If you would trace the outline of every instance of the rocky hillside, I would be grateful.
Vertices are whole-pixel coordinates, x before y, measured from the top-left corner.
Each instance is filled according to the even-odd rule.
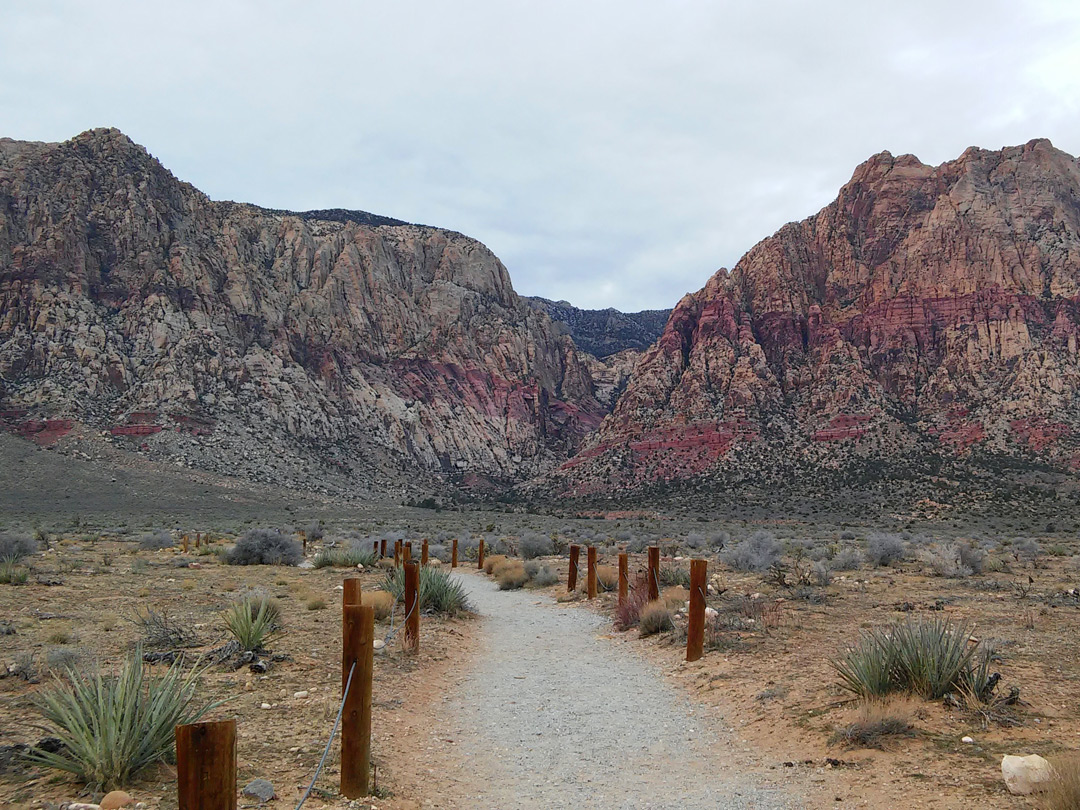
[[[674,309],[659,340],[640,359],[615,410],[555,479],[556,489],[587,494],[655,487],[690,479],[704,492],[731,486],[815,485],[825,481],[853,484],[934,475],[948,466],[991,481],[999,470],[1075,471],[1080,465],[1080,359],[1080,164],[1044,139],[993,152],[972,147],[956,160],[931,168],[910,155],[877,154],[859,167],[834,202],[812,217],[786,226],[751,249],[730,272],[721,271]]]
[[[60,145],[0,140],[0,419],[8,429],[47,444],[91,436],[184,465],[293,486],[343,490],[384,489],[431,475],[473,484],[534,476],[565,458],[598,423],[605,409],[595,399],[590,374],[571,341],[514,293],[505,267],[484,245],[457,233],[341,210],[293,213],[211,200],[173,175],[118,130],[92,130]]]
[[[539,297],[524,297],[524,301],[530,306],[547,314],[558,328],[565,329],[579,349],[601,359],[629,350],[642,352],[649,347],[659,338],[670,315],[670,310],[648,310],[631,313],[624,313],[614,309],[592,310],[579,309],[565,301],[553,301]]]

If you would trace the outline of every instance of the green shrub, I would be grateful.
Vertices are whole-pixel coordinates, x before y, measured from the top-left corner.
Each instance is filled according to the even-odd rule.
[[[354,543],[347,547],[338,547],[321,550],[313,560],[314,568],[334,567],[341,568],[353,568],[360,564],[366,568],[375,565],[379,559],[377,554],[370,549],[362,547]]]
[[[437,613],[454,615],[471,610],[465,590],[459,581],[443,570],[427,566],[421,566],[419,572],[419,609],[423,611],[430,610]],[[404,598],[404,568],[398,568],[387,573],[383,587],[399,602]]]
[[[688,588],[690,587],[690,573],[687,568],[678,566],[661,566],[659,569],[659,587],[674,586]]]
[[[831,663],[838,673],[843,687],[863,697],[880,696],[899,691],[908,691],[929,699],[941,698],[947,692],[967,685],[978,694],[984,694],[989,680],[989,657],[981,654],[978,644],[970,643],[970,627],[963,623],[954,624],[943,618],[926,620],[920,619],[897,624],[887,629],[875,629],[864,633],[856,645]]]
[[[301,544],[277,531],[262,529],[251,529],[241,536],[235,545],[227,554],[226,561],[233,565],[297,565],[304,559]]]
[[[149,678],[140,647],[136,647],[117,675],[86,674],[76,669],[69,670],[65,678],[41,690],[34,699],[37,708],[56,731],[65,746],[54,752],[33,748],[28,755],[33,762],[73,774],[80,780],[100,790],[126,785],[144,768],[156,762],[169,760],[174,753],[174,726],[196,722],[219,702],[195,707],[194,700],[200,669],[192,668],[186,676],[181,672],[182,662],[179,658],[161,678]]]
[[[230,606],[225,612],[224,617],[227,628],[244,651],[259,651],[264,649],[264,645],[284,629],[279,604],[267,595],[249,596]]]
[[[20,567],[15,560],[0,560],[0,584],[22,585],[27,583],[29,575],[29,571],[24,567]]]

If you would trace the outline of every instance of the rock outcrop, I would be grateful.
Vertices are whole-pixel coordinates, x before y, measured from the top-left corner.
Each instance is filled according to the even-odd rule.
[[[177,178],[118,130],[92,130],[60,145],[0,140],[0,417],[8,429],[50,443],[75,427],[91,426],[112,441],[190,466],[296,486],[352,489],[417,480],[418,474],[473,480],[513,480],[541,473],[564,458],[603,417],[588,369],[568,337],[557,334],[547,316],[525,305],[513,291],[505,266],[482,244],[456,233],[347,210],[293,213],[213,200]]]
[[[553,301],[539,297],[524,297],[524,301],[530,306],[547,314],[556,325],[556,329],[564,329],[572,338],[579,349],[602,360],[614,355],[628,351],[643,351],[651,346],[661,335],[671,310],[647,310],[630,313],[624,313],[614,309],[592,310],[580,309],[565,301]]]
[[[1080,359],[1080,164],[1044,139],[1024,145],[991,152],[972,147],[956,160],[931,168],[910,155],[877,154],[859,167],[833,203],[811,218],[786,226],[751,249],[730,272],[722,269],[697,293],[686,296],[673,311],[660,338],[641,358],[614,410],[579,453],[562,467],[553,483],[560,490],[584,494],[607,493],[693,479],[713,485],[814,482],[828,476],[871,479],[933,472],[953,458],[982,471],[1000,464],[1066,471],[1080,467]]]

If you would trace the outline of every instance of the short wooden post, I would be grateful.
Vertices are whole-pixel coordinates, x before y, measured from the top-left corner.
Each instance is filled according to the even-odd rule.
[[[404,609],[406,613],[405,624],[405,644],[407,648],[411,648],[413,652],[419,652],[419,620],[420,616],[419,601],[419,564],[415,561],[407,561],[405,565],[405,604]]]
[[[402,540],[396,540],[394,547],[394,563],[395,567],[400,567],[401,563],[402,545]]]
[[[421,561],[421,565],[426,566],[429,562],[429,541],[425,538],[422,543]]]
[[[179,810],[237,810],[236,720],[228,720],[175,726],[178,802]]]
[[[196,532],[195,539],[195,549],[199,549],[201,545],[201,532]]]
[[[648,595],[648,600],[652,601],[659,598],[659,574],[660,548],[657,546],[649,546],[648,551],[647,581]]]
[[[345,578],[343,585],[343,608],[350,605],[358,605],[362,604],[361,588],[361,580],[355,577]]]
[[[629,583],[628,582],[628,553],[620,553],[618,556],[618,604],[621,606],[626,603],[628,596]]]
[[[571,592],[575,590],[577,583],[579,558],[580,552],[580,545],[572,544],[569,550],[570,558],[567,585],[567,591]]]
[[[452,541],[452,554],[451,567],[455,569],[458,565],[458,538],[454,537]]]
[[[342,692],[349,681],[350,668],[353,672],[351,684],[342,709],[341,742],[340,791],[346,798],[354,799],[369,795],[371,721],[374,625],[374,607],[348,604],[343,610]]]
[[[189,536],[185,533],[182,537],[182,549],[184,554],[188,553],[189,549]]]
[[[484,540],[482,537],[479,541],[478,550],[478,569],[483,569],[484,565]]]
[[[384,559],[387,555],[387,541],[384,537],[380,542],[380,557]]]
[[[699,660],[703,656],[704,634],[706,577],[707,563],[704,559],[695,559],[691,561],[690,574],[690,595],[688,621],[688,628],[686,661],[690,662]]]
[[[404,550],[403,561],[406,563],[412,560],[412,545],[411,541],[404,542]]]
[[[379,540],[373,540],[373,555],[378,556],[379,554]]]
[[[597,559],[597,552],[595,546],[591,545],[587,547],[587,599],[595,599],[597,595],[597,573],[596,569]]]
[[[307,551],[307,545],[308,541],[307,534],[306,530],[301,530],[299,533],[302,544],[303,553],[306,555]]]

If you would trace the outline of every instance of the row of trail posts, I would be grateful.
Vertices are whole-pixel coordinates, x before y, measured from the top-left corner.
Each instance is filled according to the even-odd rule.
[[[209,546],[211,542],[210,533],[196,532],[194,539],[194,548],[198,549],[202,546]],[[181,536],[181,546],[183,553],[187,554],[192,545],[192,541],[190,535],[186,533]]]
[[[707,577],[707,560],[693,559],[690,568],[690,591],[686,661],[691,662],[699,660],[703,656]],[[647,554],[646,577],[646,595],[649,602],[660,598],[660,547],[650,546]],[[627,553],[619,553],[618,558],[618,605],[623,606],[629,598],[629,558]],[[597,597],[597,549],[593,546],[587,546],[586,594],[589,600]],[[569,568],[567,580],[567,592],[572,592],[577,588],[581,545],[571,544],[569,550]]]
[[[361,581],[357,578],[346,578],[343,583],[342,622],[342,701],[340,717],[341,742],[340,792],[345,798],[354,799],[370,795],[373,666],[374,662],[374,607],[362,603]],[[237,810],[237,790],[236,720],[178,725],[175,730],[179,810]],[[420,567],[428,561],[428,540],[423,541],[420,561],[411,559],[412,543],[397,540],[394,547],[395,564],[404,566],[404,647],[413,652],[419,651],[419,587]],[[374,550],[385,556],[387,540],[375,541]],[[452,567],[457,565],[458,541],[454,538],[452,548]]]

